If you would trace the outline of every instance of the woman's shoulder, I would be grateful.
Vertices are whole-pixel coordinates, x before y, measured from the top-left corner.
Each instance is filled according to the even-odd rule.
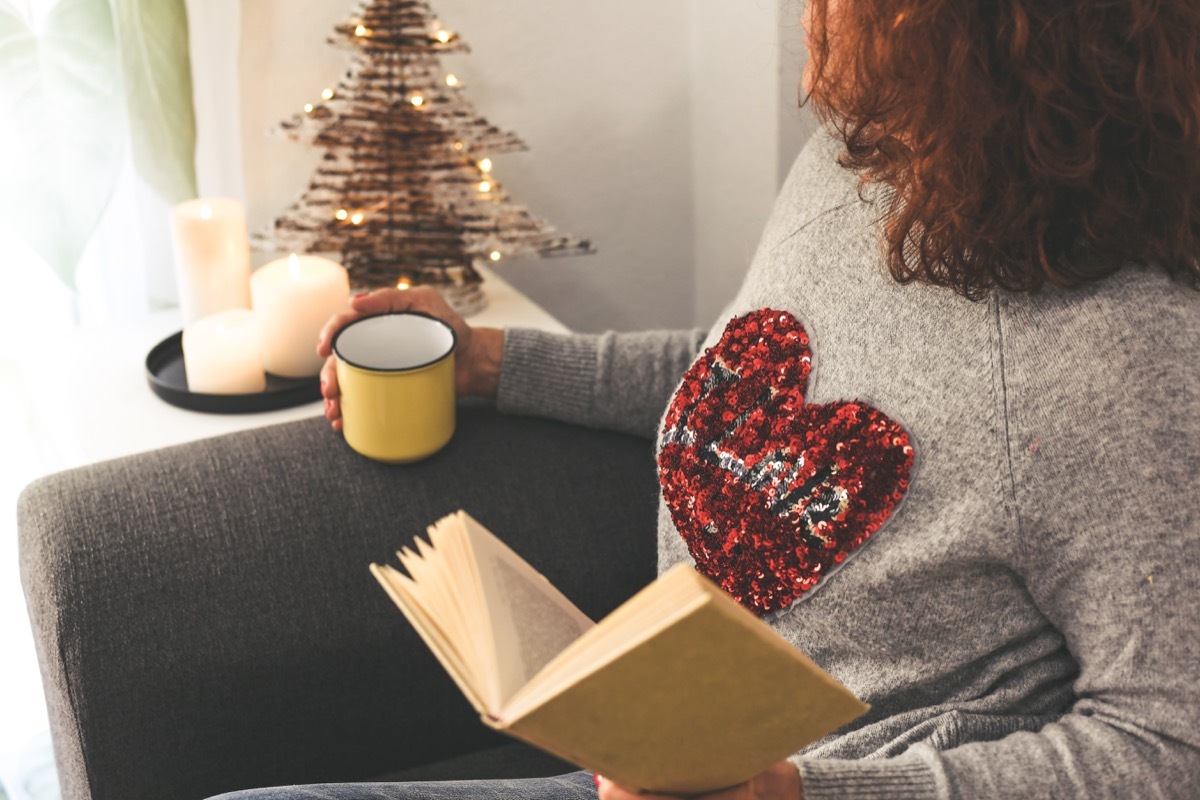
[[[841,146],[827,130],[819,127],[811,136],[793,163],[778,195],[764,232],[760,247],[771,249],[831,211],[861,202],[858,192],[858,182],[855,175],[837,164]]]
[[[1085,371],[1094,375],[1085,384],[1108,377],[1127,386],[1132,382],[1156,382],[1167,370],[1192,383],[1200,379],[1200,290],[1173,279],[1154,265],[1132,265],[1101,281],[1071,290],[1051,288],[1035,294],[1006,294],[999,297],[999,331],[1005,352],[1050,376],[1055,374]]]
[[[1157,488],[1195,483],[1194,466],[1180,471],[1200,450],[1200,291],[1175,281],[1155,267],[1130,267],[1102,281],[1080,289],[1002,296],[996,305],[1001,379],[1010,457],[1015,477],[1028,476],[1032,485],[1053,486],[1059,497],[1073,495],[1089,484],[1129,490],[1148,481]]]

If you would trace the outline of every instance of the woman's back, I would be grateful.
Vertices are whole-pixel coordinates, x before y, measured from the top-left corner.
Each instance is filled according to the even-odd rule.
[[[1062,793],[1104,797],[1104,786],[1073,773],[1061,759],[1062,747],[1135,778],[1144,786],[1175,785],[1195,769],[1172,776],[1168,757],[1149,765],[1139,747],[1121,746],[1121,729],[1135,729],[1155,747],[1191,754],[1192,723],[1200,714],[1194,687],[1200,684],[1192,627],[1200,612],[1192,587],[1200,584],[1200,535],[1194,498],[1200,496],[1200,368],[1200,294],[1150,267],[1132,267],[1078,291],[1047,289],[1035,295],[994,292],[977,303],[935,286],[895,284],[884,270],[874,223],[879,208],[858,199],[855,183],[832,162],[830,144],[817,139],[800,158],[745,284],[726,317],[772,313],[796,318],[810,338],[811,364],[803,399],[821,407],[860,401],[901,425],[916,456],[900,503],[890,512],[868,489],[848,494],[886,518],[834,573],[773,619],[774,626],[874,706],[853,730],[819,744],[808,754],[832,759],[894,756],[919,743],[903,757],[932,764],[970,797],[988,796],[993,781],[1013,789],[1029,778],[1024,796],[1042,796],[1056,782]],[[739,481],[732,471],[700,467],[682,480],[706,506],[676,504],[673,522],[662,515],[660,569],[689,556],[685,542],[712,541],[724,507],[714,480]],[[692,445],[701,449],[719,437],[745,462],[784,443],[824,435],[805,413],[794,413],[792,427],[732,441],[725,432]],[[846,441],[833,462],[869,460],[863,481],[892,487],[894,468],[865,437]],[[768,542],[757,558],[764,569],[788,561],[788,546]],[[775,385],[783,387],[799,372],[795,359],[779,358]],[[1021,729],[1043,735],[1011,737],[983,751],[958,745],[999,739]],[[852,545],[863,530],[835,531],[829,537]],[[725,388],[726,407],[741,415],[736,388]],[[707,361],[730,361],[719,343]],[[717,344],[724,326],[718,324],[704,344]],[[831,768],[805,759],[803,771]],[[772,485],[757,486],[768,506]]]

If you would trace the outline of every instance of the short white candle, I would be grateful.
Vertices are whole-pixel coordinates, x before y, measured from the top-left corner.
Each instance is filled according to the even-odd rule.
[[[263,367],[259,321],[253,311],[245,309],[231,309],[202,318],[184,327],[182,343],[188,387],[190,392],[216,394],[242,394],[260,392],[265,389],[266,381]]]
[[[226,309],[250,307],[249,287],[250,259],[246,218],[242,204],[231,198],[203,198],[180,203],[172,209],[170,217],[180,304],[185,324]]]
[[[265,367],[269,373],[286,377],[309,377],[319,374],[323,361],[316,353],[317,336],[330,317],[346,308],[349,298],[349,281],[347,272],[342,265],[323,257],[294,255],[274,261],[255,271],[250,280],[253,309],[260,315],[263,334],[263,354]]]

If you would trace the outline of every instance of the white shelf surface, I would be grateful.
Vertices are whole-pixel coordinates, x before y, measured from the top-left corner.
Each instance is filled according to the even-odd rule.
[[[152,393],[145,376],[145,356],[154,345],[181,328],[178,309],[154,313],[134,324],[74,331],[20,362],[32,403],[37,439],[54,449],[59,466],[68,468],[241,430],[322,415],[323,405],[318,401],[287,409],[249,414],[213,414],[182,409],[167,403]],[[467,320],[474,327],[525,327],[566,333],[564,325],[490,270],[482,270],[488,306]]]

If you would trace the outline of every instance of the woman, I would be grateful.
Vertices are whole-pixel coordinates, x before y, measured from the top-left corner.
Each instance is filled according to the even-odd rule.
[[[326,356],[333,333],[353,317],[412,307],[448,319],[460,336],[459,392],[494,397],[500,409],[656,436],[661,493],[659,568],[688,559],[872,706],[868,715],[745,783],[713,796],[724,798],[1200,797],[1200,600],[1200,407],[1200,7],[1188,0],[1093,3],[937,0],[810,0],[806,23],[812,55],[805,86],[831,134],[814,136],[791,172],[744,285],[712,331],[570,336],[470,328],[429,291],[384,291],[354,298],[353,311],[330,321],[319,346]],[[572,797],[592,794],[588,775],[549,780],[435,787],[450,796]],[[318,796],[431,797],[433,784],[324,789]],[[337,381],[325,369],[326,416],[340,428]],[[597,778],[603,800],[626,800],[631,792]]]

